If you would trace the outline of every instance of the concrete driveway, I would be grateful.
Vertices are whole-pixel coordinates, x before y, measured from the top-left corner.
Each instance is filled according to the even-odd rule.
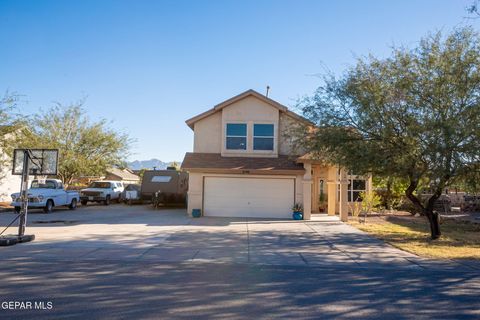
[[[0,318],[4,312],[8,317],[63,318],[157,318],[160,313],[169,318],[244,318],[255,317],[278,318],[384,318],[389,316],[399,318],[463,317],[470,318],[480,317],[478,298],[480,291],[480,268],[477,264],[423,259],[394,248],[338,221],[335,217],[319,216],[310,221],[296,221],[208,218],[190,219],[183,210],[154,210],[147,206],[91,206],[73,211],[57,211],[52,214],[30,214],[28,232],[38,237],[34,242],[0,249],[2,261],[0,293],[1,301],[20,300],[52,300],[53,310],[2,310],[0,305]],[[4,225],[14,214],[0,214],[0,225]]]
[[[62,260],[162,261],[179,262],[218,262],[299,266],[321,266],[341,269],[345,266],[356,268],[392,268],[423,269],[427,268],[480,270],[480,266],[470,264],[461,264],[452,261],[444,262],[422,259],[416,256],[394,248],[348,225],[341,223],[337,217],[318,215],[311,221],[259,220],[243,218],[211,218],[205,217],[198,219],[189,218],[183,209],[154,210],[148,206],[134,206],[114,205],[109,207],[101,206],[91,206],[80,208],[76,211],[60,210],[48,215],[34,211],[29,217],[27,233],[36,234],[36,241],[2,249],[3,258],[15,259]],[[15,215],[3,213],[0,217],[0,225],[4,225]]]

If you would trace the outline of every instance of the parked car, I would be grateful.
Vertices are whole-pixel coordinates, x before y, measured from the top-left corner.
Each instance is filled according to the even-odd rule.
[[[119,202],[121,198],[121,194],[124,189],[122,182],[116,181],[93,181],[89,186],[89,187],[80,191],[80,200],[82,205],[85,205],[89,202],[103,202],[106,206],[110,204],[113,199]]]
[[[51,213],[54,207],[63,206],[67,206],[72,210],[76,209],[79,198],[79,193],[76,191],[65,191],[62,181],[55,179],[48,179],[41,183],[37,180],[33,180],[29,189],[28,190],[28,208],[38,208],[43,209],[45,213]],[[20,193],[15,193],[11,195],[12,199],[11,205],[14,207],[16,212],[20,212],[21,208]]]

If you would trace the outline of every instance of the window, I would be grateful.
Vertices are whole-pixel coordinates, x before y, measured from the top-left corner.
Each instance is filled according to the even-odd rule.
[[[153,178],[152,176],[151,182],[164,183],[168,183],[173,178],[170,176],[154,176]]]
[[[51,180],[46,180],[45,183],[41,184],[38,180],[33,180],[31,184],[31,189],[55,189],[55,182]]]
[[[351,202],[361,202],[362,200],[360,193],[365,192],[366,190],[366,181],[362,179],[351,179],[349,184],[348,185],[348,201]]]
[[[254,124],[254,128],[253,147],[254,150],[259,150],[274,151],[274,124]]]
[[[104,182],[96,181],[98,182],[94,182],[89,185],[89,188],[109,189],[112,187],[110,183],[111,182]]]
[[[226,125],[226,149],[231,150],[246,150],[247,144],[247,124],[234,124],[230,123]]]

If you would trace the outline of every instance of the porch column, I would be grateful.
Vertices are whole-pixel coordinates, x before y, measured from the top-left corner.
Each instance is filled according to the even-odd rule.
[[[328,170],[327,188],[328,208],[328,215],[333,217],[336,213],[337,193],[337,179],[336,175],[337,173],[337,168],[335,167],[330,167]]]
[[[311,218],[311,213],[312,197],[311,199],[312,191],[312,177],[311,173],[312,167],[310,163],[304,163],[305,172],[302,183],[303,183],[303,210],[304,210],[303,214],[304,220],[310,220]]]
[[[339,180],[340,188],[339,209],[340,216],[340,220],[345,222],[348,221],[348,181],[345,169],[341,169],[340,174],[340,182]]]
[[[373,190],[373,179],[371,174],[370,173],[367,177],[366,182],[366,191],[367,193],[371,193]]]

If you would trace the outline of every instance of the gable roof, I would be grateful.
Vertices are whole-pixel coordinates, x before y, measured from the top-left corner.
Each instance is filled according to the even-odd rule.
[[[140,178],[139,176],[132,173],[128,170],[123,170],[116,168],[111,168],[107,170],[106,170],[108,174],[111,174],[116,176],[124,180],[140,180]]]
[[[281,112],[283,112],[293,118],[308,125],[312,124],[309,120],[291,111],[285,106],[263,95],[252,89],[250,89],[242,93],[224,101],[216,105],[211,109],[187,120],[186,119],[186,123],[193,131],[194,125],[196,122],[209,116],[236,102],[245,98],[251,96],[255,97],[278,109]]]

